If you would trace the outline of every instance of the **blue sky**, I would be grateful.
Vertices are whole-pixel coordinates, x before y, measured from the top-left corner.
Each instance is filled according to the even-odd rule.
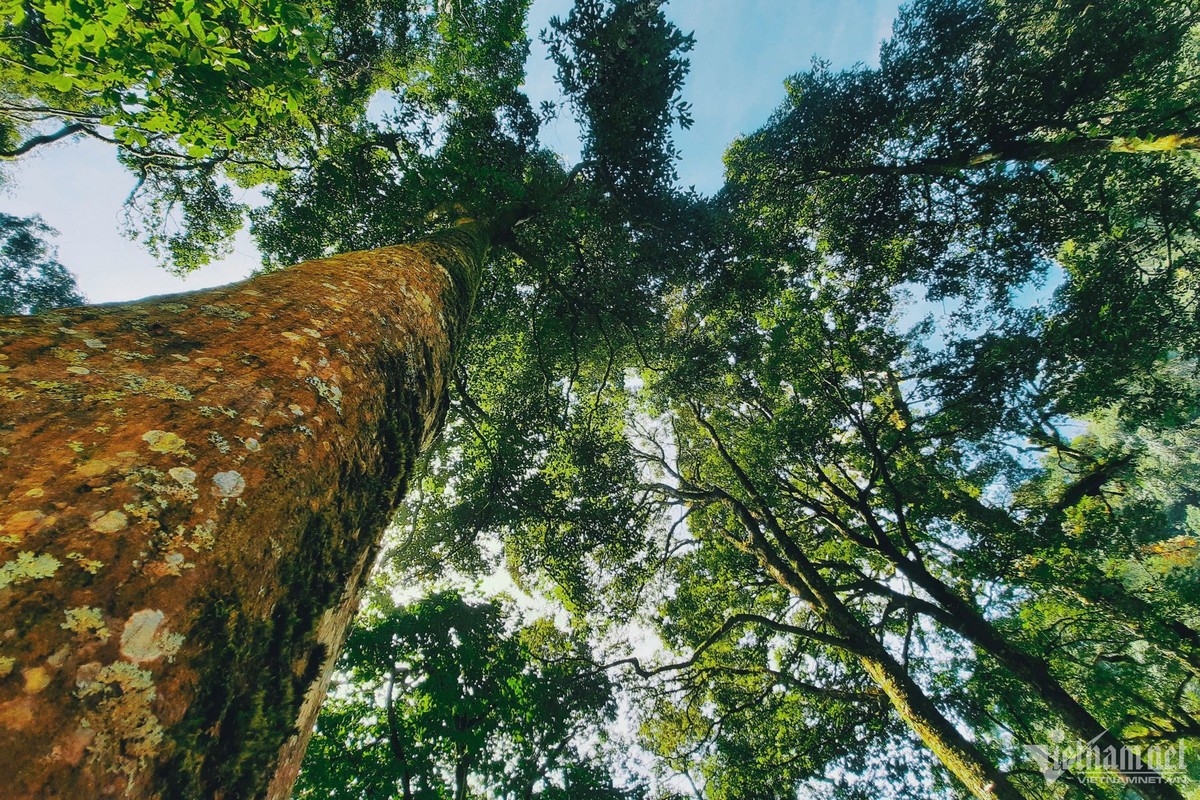
[[[694,31],[696,39],[685,97],[692,105],[695,126],[677,136],[683,157],[678,169],[682,182],[709,194],[721,186],[723,149],[738,135],[760,127],[783,96],[782,83],[786,77],[805,68],[814,56],[829,59],[837,66],[876,62],[880,42],[888,35],[899,3],[889,0],[671,0],[666,13],[685,31]],[[77,274],[81,288],[92,302],[119,301],[222,284],[245,277],[259,262],[252,240],[242,233],[230,257],[181,279],[158,268],[147,253],[121,235],[122,205],[135,180],[119,166],[110,147],[91,139],[49,146],[7,168],[7,181],[0,195],[0,211],[22,215],[39,214],[62,234],[56,239],[60,261]],[[534,43],[526,86],[533,102],[557,98],[552,70],[536,37],[551,16],[567,14],[572,0],[535,0],[529,21]],[[577,132],[569,113],[563,113],[543,131],[543,141],[570,162],[578,157]]]

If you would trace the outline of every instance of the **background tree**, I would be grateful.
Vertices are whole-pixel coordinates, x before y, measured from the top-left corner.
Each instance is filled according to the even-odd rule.
[[[38,217],[24,218],[0,213],[0,314],[6,315],[39,313],[49,309],[82,304],[85,300],[78,290],[74,276],[55,257],[55,252],[44,239],[57,233]]]
[[[572,641],[545,619],[522,626],[515,613],[496,602],[472,603],[453,592],[435,593],[409,606],[369,614],[354,628],[338,665],[347,682],[333,692],[322,711],[297,789],[299,797],[373,797],[398,793],[405,798],[632,796],[607,785],[604,767],[581,749],[612,720],[615,707],[607,677],[581,668],[581,643]],[[579,786],[580,778],[600,785]]]
[[[1088,415],[1173,442],[1195,419],[1193,293],[1190,282],[1194,217],[1188,195],[1195,190],[1194,111],[1185,87],[1194,71],[1195,16],[1152,4],[1084,5],[917,3],[903,12],[878,67],[835,74],[821,65],[789,82],[790,100],[766,128],[731,147],[725,201],[734,220],[701,285],[679,292],[671,353],[646,380],[659,388],[649,413],[664,421],[641,452],[662,471],[661,493],[678,498],[696,540],[683,548],[679,580],[697,587],[663,605],[663,630],[708,659],[715,633],[714,611],[779,635],[761,656],[737,640],[760,671],[794,664],[766,690],[784,697],[797,679],[817,698],[862,688],[839,668],[852,648],[826,638],[842,632],[813,599],[791,606],[777,584],[810,565],[947,716],[968,721],[992,761],[1020,761],[1002,742],[1043,741],[1064,722],[1087,739],[1109,727],[1133,746],[1192,738],[1196,697],[1189,662],[1196,610],[1166,586],[1188,584],[1196,564],[1179,554],[1154,587],[1128,580],[1154,552],[1186,553],[1189,539],[1156,500],[1126,508],[1112,493],[1145,496],[1144,446],[1102,446],[1064,431]],[[696,680],[688,711],[711,720],[690,741],[654,734],[674,758],[694,751],[711,773],[751,747],[775,764],[802,765],[803,750],[772,749],[747,732],[755,704],[720,699],[747,665],[731,658],[732,670]],[[899,301],[904,290],[953,309],[941,326],[913,325]],[[1052,300],[1039,303],[1030,278],[1061,275]],[[1046,791],[1040,774],[1026,782],[1019,768],[1008,775],[1022,795]],[[1170,786],[1145,786],[1138,791],[1179,797]],[[712,575],[723,575],[736,588],[717,592]],[[845,713],[815,717],[835,726]],[[694,580],[692,558],[707,565]]]

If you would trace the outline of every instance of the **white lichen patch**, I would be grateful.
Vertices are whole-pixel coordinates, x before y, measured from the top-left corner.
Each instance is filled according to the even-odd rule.
[[[165,657],[170,661],[178,651],[183,641],[183,636],[172,633],[162,626],[166,616],[162,611],[155,609],[143,609],[132,614],[125,624],[120,641],[120,652],[125,658],[139,664]]]
[[[298,416],[304,416],[304,409],[297,404],[292,403],[288,407],[293,415]]]
[[[83,344],[90,349],[106,349],[106,345],[101,340],[89,338],[83,340]]]
[[[327,383],[317,376],[311,376],[306,379],[308,383],[314,387],[320,397],[324,399],[331,404],[340,415],[341,409],[342,390],[335,384]]]
[[[213,479],[213,493],[215,497],[227,498],[238,497],[243,493],[246,487],[246,483],[242,475],[236,471],[218,472]]]
[[[77,634],[88,636],[93,635],[104,641],[109,637],[110,632],[105,622],[101,609],[93,607],[77,607],[68,609],[64,613],[66,620],[60,627]]]
[[[128,517],[123,512],[114,510],[107,512],[97,512],[93,514],[89,526],[92,530],[103,533],[115,533],[127,527],[128,523]]]
[[[256,452],[260,449],[260,445],[257,439],[253,438],[247,438],[243,439],[239,438],[247,451]]]
[[[84,367],[78,366],[68,366],[65,371],[72,374],[81,375],[86,375],[90,374],[90,370]]]
[[[160,430],[152,430],[145,433],[141,438],[149,444],[150,450],[161,453],[174,453],[183,451],[187,444],[185,440],[176,434]]]
[[[228,454],[231,448],[228,440],[217,431],[209,431],[207,438],[210,443],[222,454]]]
[[[16,584],[52,577],[62,565],[60,561],[54,557],[47,554],[38,554],[28,551],[19,552],[16,558],[0,565],[0,589]]]

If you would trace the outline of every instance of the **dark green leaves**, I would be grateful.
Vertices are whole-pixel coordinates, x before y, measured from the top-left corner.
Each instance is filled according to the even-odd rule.
[[[549,33],[542,33],[557,67],[560,86],[571,101],[585,130],[584,158],[592,163],[599,183],[628,203],[663,192],[675,178],[674,162],[679,157],[670,139],[671,125],[691,126],[687,103],[679,97],[688,66],[685,54],[692,48],[693,39],[670,24],[663,11],[664,0],[579,0],[565,20],[552,19]]]
[[[39,217],[22,218],[0,213],[0,315],[37,314],[53,308],[83,304],[84,300],[76,285],[74,276],[55,258],[54,249],[44,240],[57,232],[42,222]]]

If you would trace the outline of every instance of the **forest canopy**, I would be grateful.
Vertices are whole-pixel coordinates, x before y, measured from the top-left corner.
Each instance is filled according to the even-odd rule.
[[[269,273],[300,261],[420,239],[480,219],[495,233],[453,369],[444,429],[423,456],[385,539],[361,612],[338,662],[295,797],[550,798],[1195,797],[1200,791],[1200,9],[1197,0],[914,0],[903,7],[875,65],[797,64],[769,121],[728,144],[724,187],[709,197],[679,184],[677,133],[692,123],[686,84],[694,37],[678,28],[663,0],[580,0],[540,33],[561,88],[562,108],[534,107],[525,93],[530,0],[113,3],[39,1],[2,4],[0,155],[16,159],[73,135],[107,140],[139,181],[132,200],[137,233],[168,269],[187,272],[220,255],[247,222]],[[44,245],[40,221],[0,216],[2,268],[25,263],[0,294],[0,314],[82,301]],[[583,159],[566,164],[538,135],[555,114],[578,122]],[[1107,763],[1046,759],[1091,748],[1127,756]],[[253,209],[234,196],[250,187],[263,198]]]

